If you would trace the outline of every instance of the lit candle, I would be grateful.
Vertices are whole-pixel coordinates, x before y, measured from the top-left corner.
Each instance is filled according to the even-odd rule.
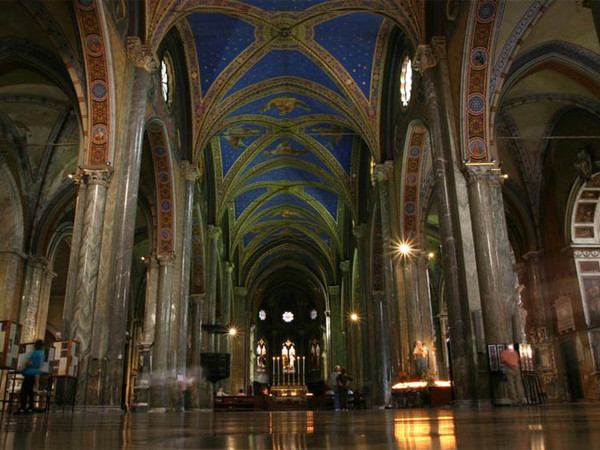
[[[305,382],[305,362],[306,358],[304,355],[303,360],[303,367],[302,371],[303,377],[303,381],[302,383],[304,386]]]

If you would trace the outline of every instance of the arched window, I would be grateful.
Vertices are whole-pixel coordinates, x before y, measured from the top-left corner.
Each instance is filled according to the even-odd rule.
[[[400,75],[400,98],[402,106],[406,107],[409,103],[411,97],[412,83],[412,63],[409,57],[406,56],[403,62]]]
[[[161,90],[163,99],[169,108],[172,104],[172,96],[174,89],[174,81],[172,60],[168,52],[163,55],[161,63]]]

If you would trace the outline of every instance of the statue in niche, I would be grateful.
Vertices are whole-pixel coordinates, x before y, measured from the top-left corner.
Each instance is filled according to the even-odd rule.
[[[295,373],[295,366],[296,354],[295,347],[294,343],[287,339],[282,345],[281,355],[282,359],[282,368],[284,373]]]
[[[313,338],[310,350],[311,366],[311,370],[316,371],[320,370],[321,356],[321,351],[319,341],[315,338]]]
[[[591,181],[594,171],[600,169],[600,162],[596,161],[592,161],[592,157],[590,149],[586,146],[578,150],[574,164],[575,167],[582,182],[583,183]]]
[[[257,344],[256,351],[256,368],[257,372],[266,372],[267,350],[266,345],[263,339],[260,339]]]

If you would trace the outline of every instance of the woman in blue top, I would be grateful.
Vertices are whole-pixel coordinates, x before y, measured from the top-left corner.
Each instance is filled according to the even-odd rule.
[[[33,412],[34,400],[33,390],[36,376],[41,373],[40,369],[44,361],[43,342],[42,340],[37,340],[34,344],[34,351],[29,356],[25,364],[25,368],[22,373],[24,375],[24,379],[20,395],[21,404],[19,412]]]

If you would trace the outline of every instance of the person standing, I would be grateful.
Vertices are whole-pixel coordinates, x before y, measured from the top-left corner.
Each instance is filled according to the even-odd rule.
[[[415,369],[417,378],[421,380],[425,378],[427,373],[427,348],[423,345],[421,341],[416,341],[413,351],[413,358],[415,362]]]
[[[526,399],[522,383],[520,371],[520,359],[518,354],[513,348],[512,344],[508,344],[501,354],[500,357],[508,382],[509,394],[510,395],[514,405],[519,406],[526,402]]]
[[[338,387],[337,379],[341,372],[341,367],[338,365],[336,365],[330,377],[330,383],[329,383],[334,395],[334,410],[339,412],[340,408],[340,399]]]
[[[347,399],[349,387],[350,382],[353,380],[346,372],[345,368],[342,368],[340,373],[337,378],[338,391],[339,391],[340,407],[343,411],[348,409],[348,404]]]
[[[34,349],[28,357],[25,363],[25,367],[22,373],[24,378],[20,395],[20,399],[21,405],[18,412],[21,413],[27,412],[32,414],[34,405],[34,394],[33,392],[36,376],[41,373],[41,367],[44,362],[43,341],[38,339],[34,344]]]

